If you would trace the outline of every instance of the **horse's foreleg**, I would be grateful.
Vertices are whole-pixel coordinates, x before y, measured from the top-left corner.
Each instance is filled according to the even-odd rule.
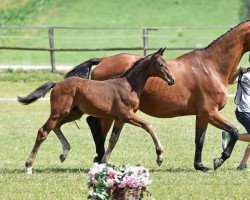
[[[152,125],[143,120],[139,118],[134,114],[131,114],[131,115],[127,117],[126,122],[131,124],[142,128],[148,132],[153,140],[153,141],[155,145],[157,157],[157,161],[156,161],[159,166],[160,166],[163,161],[163,148],[158,138],[154,132]]]
[[[101,161],[101,163],[107,163],[112,151],[116,144],[119,138],[121,132],[124,125],[124,122],[118,121],[120,120],[115,120],[113,127],[113,129],[109,140],[109,144],[107,149]]]
[[[113,120],[109,119],[101,119],[90,116],[88,116],[86,120],[91,130],[92,135],[95,143],[97,156],[94,158],[94,162],[96,162],[100,163],[103,157],[105,152],[105,148],[104,146],[106,138],[106,136],[111,127]]]
[[[206,131],[208,124],[207,120],[203,119],[205,118],[201,116],[196,116],[196,127],[195,144],[195,154],[194,163],[194,167],[196,170],[200,170],[204,172],[206,172],[210,170],[210,169],[204,166],[203,167],[202,160],[202,151],[204,143]]]
[[[235,144],[238,139],[239,135],[237,128],[230,124],[228,120],[223,117],[218,111],[214,111],[214,112],[209,113],[209,123],[210,123],[218,128],[222,129],[226,131],[230,134],[231,137],[229,142],[227,146],[222,153],[220,158],[215,158],[214,161],[214,170],[215,170],[219,167],[230,157],[233,150]]]
[[[53,130],[60,141],[62,145],[63,151],[61,155],[59,157],[61,162],[62,162],[66,159],[71,148],[70,144],[69,143],[66,138],[62,132],[60,128],[60,126],[56,126]]]

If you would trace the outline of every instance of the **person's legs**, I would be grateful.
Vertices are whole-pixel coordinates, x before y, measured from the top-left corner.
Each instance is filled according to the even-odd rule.
[[[249,162],[250,154],[250,143],[246,148],[244,155],[242,159],[238,168],[236,169],[242,170],[240,169],[245,169],[247,166],[248,160]]]
[[[237,120],[244,126],[247,132],[247,134],[239,134],[239,140],[242,141],[246,142],[250,142],[250,113],[244,112],[239,112],[237,111],[235,112]],[[247,166],[250,156],[250,144],[247,145],[245,152],[238,168],[236,169],[241,170],[247,168]]]

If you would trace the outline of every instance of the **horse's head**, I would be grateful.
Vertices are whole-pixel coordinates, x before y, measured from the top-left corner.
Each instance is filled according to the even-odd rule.
[[[175,78],[173,74],[169,68],[165,60],[161,57],[163,54],[165,50],[165,48],[160,48],[156,53],[152,54],[151,60],[150,65],[151,63],[150,70],[151,74],[155,76],[159,77],[166,81],[168,84],[169,85],[173,85],[175,82]]]

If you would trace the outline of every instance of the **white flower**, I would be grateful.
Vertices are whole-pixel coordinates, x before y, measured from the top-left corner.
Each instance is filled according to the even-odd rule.
[[[115,182],[114,179],[107,179],[104,183],[105,187],[110,188],[113,186]]]

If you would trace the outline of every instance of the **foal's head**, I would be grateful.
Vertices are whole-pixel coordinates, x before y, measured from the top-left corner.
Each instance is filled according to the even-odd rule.
[[[149,67],[150,73],[152,76],[156,76],[161,78],[167,82],[169,86],[170,85],[173,85],[175,82],[175,78],[173,74],[168,67],[166,61],[161,57],[163,54],[165,50],[165,48],[160,48],[157,52],[151,55]]]

